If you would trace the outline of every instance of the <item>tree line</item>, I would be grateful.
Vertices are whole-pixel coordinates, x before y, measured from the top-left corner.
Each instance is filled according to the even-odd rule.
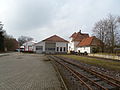
[[[0,22],[0,52],[8,51],[12,51],[16,49],[16,47],[17,49],[19,45],[18,44],[17,40],[11,36],[9,34],[8,36],[6,32],[3,28],[4,24],[3,26],[2,22]]]
[[[3,28],[4,24],[3,26],[2,22],[0,22],[0,52],[9,51],[13,51],[19,48],[20,48],[20,46],[24,45],[22,44],[28,41],[30,41],[34,39],[28,36],[20,36],[17,41],[16,38],[15,38],[12,36],[8,35],[4,29]]]
[[[93,35],[94,35],[104,43],[104,45],[102,47],[102,51],[105,52],[113,53],[114,52],[114,48],[119,47],[120,47],[120,16],[114,16],[110,14],[109,14],[107,18],[104,18],[95,23],[95,24],[92,31],[93,31]]]

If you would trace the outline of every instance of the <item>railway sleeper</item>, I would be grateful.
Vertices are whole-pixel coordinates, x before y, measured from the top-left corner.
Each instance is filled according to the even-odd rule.
[[[84,72],[87,70],[82,70],[83,72],[81,73],[86,73],[87,77],[88,76],[90,75],[88,75],[87,74],[89,73]],[[99,79],[98,81],[100,81]],[[73,66],[74,66],[74,65],[73,64]],[[113,86],[114,86],[114,85],[113,84]],[[119,88],[119,87],[118,86],[118,88]]]
[[[80,70],[80,73],[83,74],[84,76],[87,76],[88,78],[91,79],[92,81],[94,81],[94,82],[104,82],[104,85],[106,85],[103,87],[108,88],[109,90],[117,90],[116,87],[114,87],[108,84],[107,84],[107,82],[105,82],[99,78],[98,78],[95,75],[93,75],[83,70],[81,70],[79,69],[79,70],[77,69],[78,72]],[[84,80],[85,82],[90,82],[87,79],[82,78],[82,76],[81,76],[82,80]],[[101,84],[103,86],[102,84]],[[107,87],[106,87],[107,86]],[[110,86],[110,87],[109,86]],[[108,87],[109,87],[109,88]]]
[[[69,80],[73,82],[71,83],[73,88],[75,89],[72,90],[76,90],[74,87],[76,84],[77,86],[76,79],[71,75],[67,77],[71,77],[70,78]],[[113,87],[111,86],[110,88],[110,85],[105,83],[104,86],[105,84],[105,88],[108,88],[109,86],[109,90],[118,90]],[[87,79],[83,80],[87,82],[90,83]],[[89,73],[87,73],[83,71],[84,73],[85,74],[86,73],[87,74]],[[84,88],[83,90],[88,90]],[[85,78],[80,77],[83,79]],[[102,86],[104,85],[102,84],[101,84]],[[101,80],[100,82],[102,82]],[[96,88],[95,86],[94,88]],[[62,67],[61,66],[61,68],[62,68]],[[64,70],[63,71],[64,73]],[[66,70],[66,72],[67,72],[67,71]],[[99,84],[100,84],[100,83],[99,82]],[[84,85],[83,84],[83,86],[84,86]]]
[[[120,90],[116,87],[114,87],[110,85],[103,81],[97,81],[99,82],[95,82],[101,85],[109,90]]]
[[[83,87],[85,86],[81,84],[78,79],[77,80],[74,76],[70,75],[67,75],[69,76],[65,77],[67,81],[67,83],[68,81],[70,85],[69,86],[70,90],[89,90],[85,87]]]
[[[95,82],[98,82],[102,80],[99,78],[93,77],[91,77],[89,78]]]
[[[63,78],[67,78],[66,79],[72,86],[71,87],[72,89],[71,90],[74,88],[74,90],[79,90],[79,86],[77,86],[81,84],[77,82],[78,80],[74,77],[73,76],[72,74],[71,76],[71,72],[70,74],[68,70],[67,72],[68,74],[66,76],[66,72],[62,71],[64,72],[63,76],[65,77]],[[64,70],[66,70],[65,68]],[[82,86],[81,85],[81,87],[82,87]]]

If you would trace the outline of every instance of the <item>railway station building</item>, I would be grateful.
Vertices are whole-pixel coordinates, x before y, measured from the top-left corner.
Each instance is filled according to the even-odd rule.
[[[94,53],[102,51],[103,42],[94,36],[90,37],[89,37],[82,40],[77,46],[77,52],[86,53],[84,52],[90,53]]]
[[[58,53],[67,53],[68,49],[68,41],[56,35],[54,35],[50,37],[45,39],[40,42],[36,43],[34,46],[34,52],[39,53],[53,54]]]
[[[86,53],[84,52],[89,53],[91,53],[103,51],[102,50],[101,46],[102,47],[103,46],[103,42],[94,36],[90,37],[89,34],[83,33],[82,34],[81,30],[78,32],[76,32],[71,35],[70,38],[68,46],[68,52],[72,51],[82,53]]]
[[[70,40],[69,41],[68,48],[68,52],[73,51],[77,52],[77,45],[84,39],[89,37],[89,34],[83,33],[82,34],[81,30],[78,32],[76,32],[72,34],[69,38]]]

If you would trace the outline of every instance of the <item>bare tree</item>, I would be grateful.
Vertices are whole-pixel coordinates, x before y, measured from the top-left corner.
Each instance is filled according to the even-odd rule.
[[[118,43],[119,39],[119,32],[118,32],[120,24],[120,18],[116,17],[115,17],[110,14],[107,18],[104,19],[97,22],[97,24],[96,22],[94,27],[93,30],[93,34],[102,41],[104,42],[106,48],[109,48],[110,52],[113,52],[114,48]]]
[[[108,41],[106,40],[107,34],[106,30],[107,30],[106,24],[107,26],[107,20],[103,19],[105,20],[101,20],[96,23],[95,24],[93,30],[93,34],[103,42],[104,42]],[[105,42],[101,48],[102,48],[102,51],[104,51],[104,46]]]
[[[18,39],[18,43],[19,41],[20,46],[24,43],[28,41],[32,41],[34,39],[32,37],[24,36],[20,36]]]
[[[107,21],[105,20],[101,20],[96,23],[95,24],[94,29],[93,27],[93,32],[96,36],[98,38],[103,42],[105,42],[105,38],[107,33],[105,32],[107,28],[106,27]]]

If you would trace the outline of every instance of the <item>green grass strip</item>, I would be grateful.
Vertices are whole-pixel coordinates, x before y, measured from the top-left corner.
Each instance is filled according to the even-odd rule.
[[[101,59],[91,58],[79,56],[73,55],[57,55],[60,56],[70,58],[76,60],[78,60],[84,63],[92,65],[98,66],[112,70],[119,71],[120,73],[120,62],[117,62],[105,60]]]

